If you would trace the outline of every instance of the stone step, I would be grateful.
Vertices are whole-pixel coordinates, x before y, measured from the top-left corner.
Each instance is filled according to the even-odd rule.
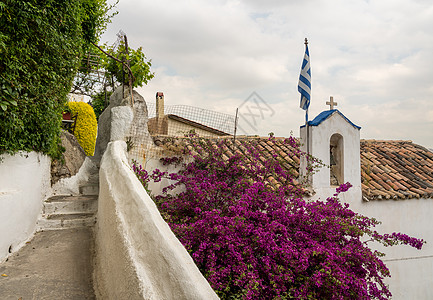
[[[96,221],[95,213],[97,212],[98,200],[98,195],[78,195],[74,196],[68,195],[56,195],[46,200],[43,205],[43,211],[41,216],[37,223],[37,231],[50,230],[84,227],[89,227],[94,225]]]
[[[62,214],[88,213],[96,213],[98,205],[97,201],[98,197],[97,195],[66,196],[65,196],[62,195],[58,196],[54,196],[48,199],[44,202],[43,209],[43,215]]]
[[[96,217],[94,213],[82,213],[80,214],[56,214],[48,215],[44,218],[38,220],[37,225],[37,231],[52,230],[67,229],[71,228],[88,227],[94,226],[96,222]]]
[[[97,183],[87,183],[79,187],[79,193],[82,195],[98,195],[99,193],[99,182]]]
[[[98,184],[99,182],[99,173],[91,173],[88,178],[87,182],[91,184]]]

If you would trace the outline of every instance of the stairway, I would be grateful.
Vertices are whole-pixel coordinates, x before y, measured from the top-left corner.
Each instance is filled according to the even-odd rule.
[[[44,200],[42,214],[37,223],[37,231],[54,230],[85,227],[92,227],[96,222],[96,214],[98,206],[99,181],[98,172],[90,176],[87,182],[86,182],[79,187],[80,195],[56,195]]]

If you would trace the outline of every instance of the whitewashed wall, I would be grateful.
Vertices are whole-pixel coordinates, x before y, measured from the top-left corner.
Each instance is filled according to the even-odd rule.
[[[417,250],[409,246],[375,247],[386,254],[383,260],[389,268],[392,276],[388,281],[394,300],[419,299],[433,299],[433,291],[432,287],[433,279],[433,228],[432,224],[433,208],[433,199],[380,200],[376,200],[368,202],[353,199],[351,205],[354,210],[361,213],[366,216],[373,217],[383,222],[378,228],[379,232],[384,233],[401,232],[415,237],[422,238],[427,241],[422,250]]]
[[[29,153],[21,153],[13,156],[7,155],[1,155],[3,160],[0,164],[0,262],[8,256],[9,252],[18,250],[33,234],[36,228],[36,222],[41,210],[43,202],[50,190],[50,165],[51,161],[49,157],[35,152]]]
[[[376,243],[370,243],[369,246],[373,249],[378,250],[386,254],[382,259],[390,270],[391,277],[385,281],[389,286],[390,290],[393,295],[392,300],[423,299],[433,299],[433,289],[431,288],[433,281],[433,228],[432,224],[433,208],[433,199],[378,200],[371,201],[367,202],[362,200],[362,196],[354,190],[349,190],[349,192],[340,194],[340,199],[344,202],[349,204],[352,210],[366,216],[374,218],[382,222],[376,229],[379,233],[388,233],[399,232],[415,237],[424,239],[427,243],[423,246],[422,250],[418,250],[412,247],[405,245],[386,247]],[[335,188],[321,189],[320,193],[315,194],[311,199],[325,199],[335,193]]]
[[[325,165],[330,165],[330,139],[333,134],[339,134],[343,137],[344,165],[344,182],[350,182],[356,189],[361,190],[360,155],[359,156],[360,142],[360,130],[356,128],[346,120],[337,112],[335,112],[320,124],[317,126],[309,126],[309,153],[316,158],[320,159]],[[319,191],[322,189],[328,189],[330,185],[330,168],[324,167],[312,176],[312,183],[314,190]],[[307,134],[306,127],[300,127],[301,146],[301,150],[307,153]],[[306,168],[301,165],[301,171]],[[301,159],[301,164],[305,162]]]
[[[212,299],[218,298],[206,280],[201,274],[186,250],[172,232],[167,224],[162,218],[156,206],[138,180],[129,165],[126,155],[126,143],[121,141],[109,142],[102,160],[100,171],[100,190],[98,204],[98,221],[96,231],[96,260],[95,281],[98,298],[103,299]]]
[[[380,200],[376,200],[367,202],[362,199],[360,169],[360,140],[359,131],[337,113],[334,114],[317,126],[310,127],[309,137],[310,153],[328,165],[330,164],[329,146],[331,137],[335,132],[343,136],[344,148],[344,182],[350,182],[353,186],[348,192],[340,194],[340,200],[349,204],[352,210],[368,217],[373,217],[382,222],[377,228],[378,232],[385,233],[401,232],[428,241],[420,251],[407,245],[386,247],[376,244],[370,244],[371,249],[376,249],[386,254],[383,260],[391,271],[391,278],[386,280],[393,295],[392,299],[396,300],[419,299],[433,299],[433,290],[431,286],[433,282],[433,228],[431,220],[433,215],[433,199]],[[335,193],[335,187],[330,186],[329,168],[324,167],[311,178],[315,193],[309,200],[324,200]],[[304,126],[300,132],[304,152],[306,149],[306,131]],[[301,164],[306,162],[301,160]]]

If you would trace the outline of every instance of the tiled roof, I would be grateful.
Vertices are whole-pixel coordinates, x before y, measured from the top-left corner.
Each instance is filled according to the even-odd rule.
[[[284,168],[294,175],[295,181],[294,179],[293,184],[298,185],[299,169],[300,160],[299,155],[293,154],[296,150],[287,143],[284,143],[285,138],[275,138],[275,142],[271,142],[268,138],[248,136],[249,137],[241,136],[236,138],[234,141],[232,136],[228,137],[222,137],[204,138],[215,145],[223,139],[226,140],[224,151],[223,159],[227,160],[236,154],[244,155],[248,160],[249,155],[247,151],[248,146],[253,146],[261,152],[260,160],[263,162],[275,156]],[[160,136],[153,136],[155,144],[162,147],[170,152],[179,153],[181,149],[186,146],[194,155],[197,154],[196,150],[188,139],[176,137]],[[270,177],[266,179],[275,187],[277,187],[285,183],[278,180],[278,178]],[[306,189],[302,189],[304,194],[310,194],[310,191]],[[183,140],[187,142],[187,145],[183,144]]]
[[[424,198],[433,198],[433,153],[427,149],[410,141],[395,141],[361,140],[360,147],[361,173],[361,186],[364,200],[397,199]],[[237,153],[243,154],[244,145],[254,140],[263,155],[262,161],[268,159],[273,153],[277,154],[278,159],[282,162],[282,166],[290,170],[297,178],[299,174],[299,166],[300,160],[299,155],[288,149],[288,145],[283,143],[284,138],[276,138],[276,143],[271,143],[266,137],[237,137],[234,143],[232,137],[209,138],[214,144],[222,138],[229,139],[228,146],[225,153],[227,158]],[[164,146],[168,149],[182,145],[183,138],[176,138],[164,136],[153,136],[156,146]],[[276,185],[280,184],[277,178],[269,178]]]
[[[378,199],[433,198],[433,153],[427,149],[410,141],[390,141],[368,140],[361,140],[361,171],[363,196],[369,200]]]
[[[284,142],[283,144],[284,138],[276,138],[274,143],[270,142],[268,138],[248,136],[248,137],[241,136],[233,140],[233,137],[225,137],[205,138],[215,144],[222,139],[227,139],[226,148],[224,148],[225,160],[237,153],[242,155],[246,154],[246,146],[256,141],[258,149],[262,152],[262,156],[261,160],[264,161],[271,158],[273,154],[277,154],[277,159],[281,162],[283,167],[291,171],[296,178],[299,176],[299,164],[300,162],[299,155],[289,155],[286,153],[292,153],[294,149]],[[157,146],[161,146],[164,145],[168,149],[173,146],[180,146],[182,140],[189,140],[182,138],[176,138],[164,136],[154,136],[154,141]],[[192,149],[190,144],[188,144],[189,149]]]

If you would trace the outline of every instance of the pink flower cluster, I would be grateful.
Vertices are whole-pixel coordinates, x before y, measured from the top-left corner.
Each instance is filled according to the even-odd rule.
[[[169,177],[177,182],[171,188],[181,185],[185,187],[184,191],[175,196],[166,193],[155,197],[155,201],[169,225],[188,251],[201,271],[219,296],[224,299],[387,299],[392,295],[382,280],[390,275],[378,252],[372,251],[364,241],[366,235],[386,245],[407,244],[420,249],[424,241],[401,234],[381,235],[372,229],[379,222],[354,212],[338,200],[338,194],[348,190],[351,185],[347,183],[340,186],[334,196],[324,201],[307,202],[301,198],[302,187],[297,185],[294,176],[282,167],[277,159],[264,161],[253,140],[242,155],[224,156],[225,142],[221,141],[217,147],[203,139],[190,138],[195,150],[194,161],[185,165],[177,174],[163,174],[158,170],[156,174]],[[143,183],[151,179],[141,167],[135,165],[134,170]],[[289,138],[284,142],[299,150],[295,139]],[[277,187],[271,183],[271,177],[286,184]],[[180,163],[178,158],[164,161]]]

